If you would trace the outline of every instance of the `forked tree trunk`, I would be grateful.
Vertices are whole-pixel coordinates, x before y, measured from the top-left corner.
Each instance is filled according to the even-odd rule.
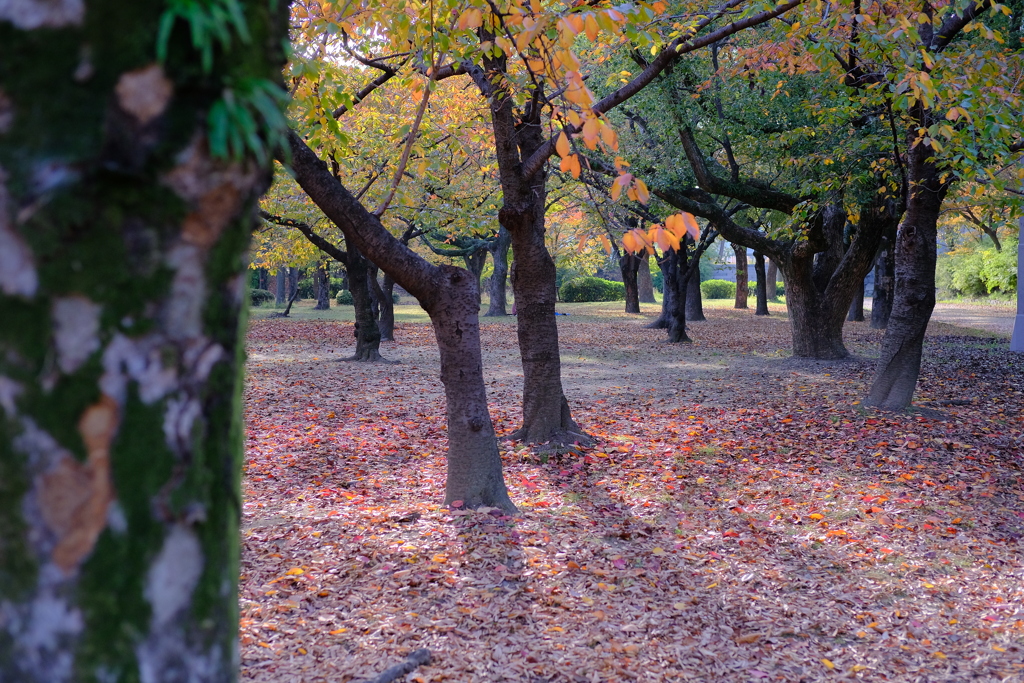
[[[227,683],[237,680],[239,541],[243,425],[240,413],[247,272],[244,264],[258,198],[270,183],[270,169],[242,149],[238,163],[210,157],[207,135],[208,108],[222,96],[224,79],[278,79],[288,12],[285,3],[241,3],[252,43],[229,33],[231,60],[217,58],[206,76],[185,24],[178,21],[170,37],[168,67],[156,63],[157,28],[168,7],[164,2],[114,6],[88,1],[0,3],[0,128],[0,359],[0,682],[21,683],[112,681]]]
[[[895,281],[895,233],[884,235],[876,262],[872,302],[871,329],[885,329],[891,316],[893,300],[893,292]]]
[[[330,285],[328,269],[328,264],[325,260],[315,266],[313,280],[315,292],[316,304],[313,310],[330,310]]]
[[[638,279],[638,272],[642,262],[640,256],[628,251],[623,251],[618,259],[620,271],[625,287],[625,313],[640,313]]]
[[[489,248],[492,257],[493,267],[493,272],[489,282],[489,294],[490,302],[485,317],[503,317],[507,315],[507,303],[506,296],[508,272],[508,253],[511,243],[511,236],[503,226],[499,228],[498,235]]]
[[[855,291],[853,300],[851,303],[847,318],[847,322],[862,322],[865,320],[864,311],[864,281],[860,285]]]
[[[763,255],[759,252],[754,252],[755,262],[756,286],[756,307],[755,316],[766,316],[770,315],[767,303],[767,289],[765,259]]]
[[[465,270],[449,266],[432,266],[391,235],[374,215],[370,214],[340,183],[318,156],[292,131],[289,135],[292,168],[300,185],[324,213],[342,229],[350,248],[354,246],[372,257],[395,281],[416,298],[431,318],[441,355],[441,374],[446,396],[448,428],[448,475],[445,496],[447,503],[462,502],[466,507],[493,506],[511,513],[516,511],[503,481],[501,461],[494,430],[489,414],[483,376],[478,317],[479,303],[472,276]]]
[[[382,294],[378,279],[377,280],[378,267],[367,259],[366,284],[370,299],[371,314],[375,322],[379,320]]]
[[[810,276],[811,269],[806,256],[802,262],[796,258],[784,270],[788,273],[786,279],[786,301],[791,326],[794,356],[830,360],[847,358],[849,353],[843,342],[842,330],[852,293],[830,300],[817,290]]]
[[[489,251],[485,248],[481,248],[469,254],[463,255],[463,259],[466,269],[475,277],[478,300],[480,298],[481,290],[481,280],[484,267],[486,263],[486,257]]]
[[[656,303],[654,292],[653,282],[650,269],[650,255],[645,251],[641,256],[641,263],[639,267],[637,283],[638,283],[639,297],[640,303]]]
[[[353,299],[354,319],[354,334],[356,345],[354,355],[344,360],[363,362],[379,362],[384,360],[379,351],[381,336],[376,317],[373,311],[370,283],[371,272],[370,261],[356,248],[350,243],[346,251],[347,255],[346,269],[349,275],[350,290]]]
[[[735,271],[736,287],[734,306],[735,309],[748,309],[747,300],[749,296],[748,277],[748,264],[746,251],[746,247],[736,244],[731,244],[733,249],[736,261]]]
[[[929,147],[920,143],[908,153],[908,179],[910,194],[905,215],[898,231],[895,249],[895,284],[892,311],[883,339],[876,373],[866,404],[889,410],[903,410],[910,406],[919,376],[924,337],[935,302],[935,275],[938,221],[943,200],[950,185],[943,182]]]

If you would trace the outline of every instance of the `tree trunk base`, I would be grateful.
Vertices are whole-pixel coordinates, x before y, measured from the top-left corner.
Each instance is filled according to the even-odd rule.
[[[658,319],[649,324],[644,326],[645,329],[668,329],[668,324],[661,316]]]
[[[364,362],[371,363],[394,364],[401,364],[400,360],[390,360],[382,357],[376,349],[372,349],[366,352],[358,353],[349,357],[338,359],[334,362]]]
[[[544,443],[559,446],[569,446],[574,444],[586,446],[592,445],[596,442],[592,437],[581,430],[563,429],[556,430],[548,433],[546,437],[533,439],[529,438],[530,431],[529,427],[524,426],[504,438],[505,440],[520,441],[527,443]]]

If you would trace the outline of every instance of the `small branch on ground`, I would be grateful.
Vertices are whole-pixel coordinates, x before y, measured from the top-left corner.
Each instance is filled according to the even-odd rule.
[[[390,683],[408,674],[420,666],[426,664],[430,663],[432,657],[430,651],[424,647],[413,652],[404,662],[394,665],[372,679],[366,679],[360,683]]]

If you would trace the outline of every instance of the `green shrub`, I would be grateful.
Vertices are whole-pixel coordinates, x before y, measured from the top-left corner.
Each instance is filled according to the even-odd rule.
[[[275,300],[275,295],[268,290],[252,288],[250,291],[250,298],[252,306],[259,306],[263,304]]]
[[[755,297],[756,293],[757,281],[750,281],[748,284],[748,297]],[[776,284],[777,289],[776,296],[784,296],[784,283],[779,280]]]
[[[306,278],[298,281],[298,288],[299,298],[304,299],[314,299],[314,284],[312,278]]]
[[[727,280],[717,279],[711,279],[701,283],[701,292],[704,299],[730,299],[735,297],[736,293],[736,284]]]
[[[996,251],[993,247],[985,249],[973,248],[961,248],[939,256],[936,271],[936,284],[939,290],[939,296],[945,298],[958,296],[981,297],[991,294],[1011,295],[1016,291],[1017,281],[1017,241],[1008,240],[1004,243],[1002,251]]]
[[[585,302],[616,301],[625,299],[625,284],[594,277],[582,277],[573,279],[563,284],[558,293],[562,302]]]
[[[398,304],[400,300],[400,296],[397,292],[392,292],[392,300],[393,304]]]
[[[353,305],[353,298],[351,292],[348,290],[342,290],[337,293],[336,298],[336,303],[339,305]]]

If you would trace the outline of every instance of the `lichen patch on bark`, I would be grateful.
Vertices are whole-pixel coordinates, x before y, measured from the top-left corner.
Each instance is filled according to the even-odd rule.
[[[99,335],[101,306],[82,296],[69,296],[55,299],[52,308],[52,317],[54,325],[54,341],[57,353],[57,362],[62,372],[69,374],[77,370],[100,345]]]
[[[185,525],[177,524],[172,527],[166,537],[159,553],[149,568],[144,593],[152,608],[152,628],[155,630],[166,626],[190,604],[191,596],[199,580],[203,567],[203,557],[201,545],[195,533]]]
[[[34,296],[38,288],[38,277],[32,253],[26,243],[15,230],[12,219],[9,195],[6,189],[6,173],[0,167],[0,290],[7,295],[29,297]]]
[[[0,20],[8,21],[21,30],[34,30],[40,28],[59,28],[69,26],[79,25],[84,21],[85,9],[84,0],[0,0]]]
[[[86,409],[78,423],[78,430],[85,444],[88,455],[86,462],[81,463],[68,456],[61,458],[56,465],[40,477],[38,485],[38,500],[44,521],[58,539],[51,556],[54,563],[67,574],[72,573],[93,548],[100,533],[106,527],[109,506],[114,496],[110,470],[110,445],[116,432],[118,420],[118,407],[112,398],[104,396],[100,401]]]
[[[115,88],[118,103],[123,110],[130,114],[143,125],[150,123],[165,111],[173,95],[173,84],[164,74],[162,67],[157,63],[122,74]]]

